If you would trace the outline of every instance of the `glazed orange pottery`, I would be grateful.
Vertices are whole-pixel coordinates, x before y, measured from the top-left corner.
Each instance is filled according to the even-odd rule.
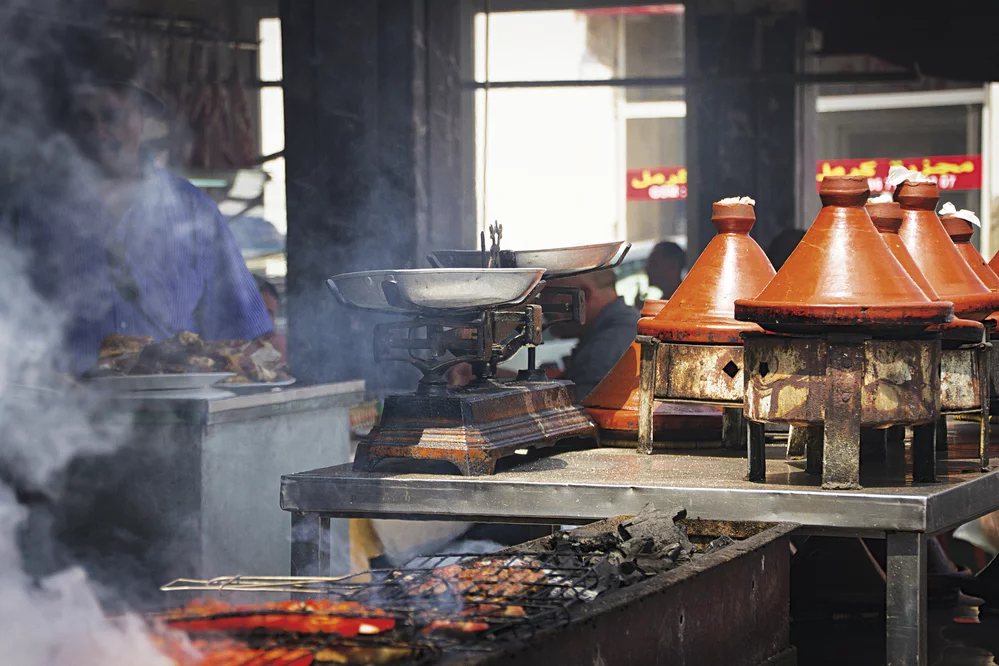
[[[868,330],[882,334],[915,334],[935,324],[949,323],[953,317],[953,307],[949,303],[931,300],[920,288],[881,238],[864,207],[869,195],[867,180],[861,177],[825,177],[819,190],[823,207],[811,226],[775,277],[756,298],[735,301],[735,317],[742,321],[753,321],[769,331],[806,334],[839,329]]]
[[[753,206],[747,203],[713,203],[712,221],[717,231],[668,302],[654,318],[639,320],[638,334],[653,336],[665,342],[719,344],[741,344],[740,333],[759,329],[756,325],[734,320],[734,303],[736,299],[755,297],[776,274],[760,245],[748,235],[756,220]]]
[[[919,269],[900,237],[899,232],[903,217],[899,202],[886,202],[868,203],[865,207],[882,239],[899,262],[906,270],[920,288],[931,300],[941,301],[936,292]],[[975,321],[955,318],[949,323],[939,327],[945,338],[951,340],[975,342],[983,339],[984,325]]]
[[[643,307],[640,314],[641,318],[650,317],[655,317],[661,311],[668,301],[666,300],[649,299],[643,303]]]
[[[582,403],[601,430],[631,433],[638,433],[640,344],[634,341],[623,356],[599,384],[586,397]],[[691,431],[717,429],[721,425],[722,409],[716,406],[682,403],[665,403],[656,401],[653,416],[653,433],[661,433],[669,429]]]
[[[941,222],[958,251],[978,277],[990,291],[999,291],[999,277],[970,241],[974,232],[974,228],[971,222],[959,217],[948,215],[940,218]]]
[[[982,321],[999,308],[999,294],[993,293],[974,272],[951,239],[935,211],[939,198],[939,192],[936,185],[930,182],[905,181],[895,190],[894,198],[901,206],[903,218],[899,233],[903,242],[922,273],[940,297],[953,302],[955,314],[961,318]]]

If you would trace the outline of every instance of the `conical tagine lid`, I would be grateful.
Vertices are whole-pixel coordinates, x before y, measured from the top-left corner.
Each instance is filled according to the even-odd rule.
[[[900,205],[894,201],[879,202],[867,202],[865,208],[889,249],[925,294],[933,301],[942,301],[919,269],[899,236],[899,232],[902,222],[902,211]],[[984,328],[981,323],[970,320],[954,318],[951,322],[932,329],[941,331],[945,339],[963,342],[974,342],[982,340]]]
[[[593,420],[603,432],[622,433],[628,440],[638,434],[640,343],[634,342],[613,368],[582,402]],[[662,438],[665,433],[673,433],[678,437],[687,437],[703,432],[709,437],[720,437],[722,407],[692,403],[669,403],[656,401],[653,414],[653,438]]]
[[[638,333],[671,342],[722,344],[739,344],[741,332],[760,329],[754,325],[734,319],[734,301],[739,298],[751,298],[758,294],[776,274],[762,248],[748,235],[756,220],[752,199],[742,198],[713,203],[712,221],[718,232],[698,258],[683,281],[660,312],[652,319],[639,320]]]
[[[825,177],[819,193],[824,208],[772,281],[756,298],[736,301],[735,315],[738,320],[753,321],[770,331],[810,333],[825,329],[873,330],[882,334],[917,333],[932,325],[949,322],[954,314],[950,304],[932,301],[925,295],[884,243],[864,208],[869,192],[866,179],[858,177]]]
[[[980,226],[978,219],[971,211],[963,210],[959,211],[952,205],[945,203],[939,214],[940,219],[945,229],[961,255],[976,275],[986,286],[991,292],[999,291],[999,277],[984,259],[971,242],[976,224]]]
[[[935,212],[939,197],[939,191],[934,183],[909,179],[900,183],[894,192],[894,199],[900,203],[903,213],[903,220],[899,233],[901,238],[920,270],[940,297],[954,303],[954,312],[958,317],[980,321],[999,309],[999,294],[992,293],[963,258]]]

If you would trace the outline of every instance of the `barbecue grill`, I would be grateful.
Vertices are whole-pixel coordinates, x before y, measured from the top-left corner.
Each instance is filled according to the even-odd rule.
[[[809,230],[769,285],[756,298],[735,301],[735,319],[757,322],[765,331],[744,333],[746,383],[745,416],[751,423],[772,422],[811,427],[807,440],[806,471],[822,474],[824,488],[860,488],[860,429],[913,425],[913,476],[921,481],[935,479],[934,435],[941,408],[941,335],[932,328],[953,321],[953,305],[928,298],[885,244],[864,208],[870,191],[864,178],[826,177],[819,192],[824,207]],[[766,481],[766,469],[763,433],[749,428],[749,480]]]
[[[344,661],[336,663],[398,663],[491,664],[592,663],[598,654],[615,664],[644,664],[666,653],[689,663],[794,664],[794,651],[789,645],[788,570],[790,525],[689,521],[681,509],[663,513],[648,506],[638,516],[614,518],[487,555],[452,554],[421,558],[398,570],[374,570],[341,577],[264,577],[238,576],[205,580],[177,580],[163,587],[168,591],[208,595],[234,603],[249,596],[293,594],[297,601],[265,605],[217,607],[208,601],[205,614],[190,606],[161,615],[168,627],[184,630],[196,638],[228,621],[262,628],[252,631],[228,630],[252,645],[317,654],[321,651],[384,650],[396,661]],[[320,598],[315,612],[327,612],[344,619],[346,628],[370,619],[369,631],[343,631],[351,636],[301,634],[280,638],[282,624],[300,619],[308,599]],[[713,630],[716,607],[703,601],[724,593],[728,639],[719,641]],[[252,664],[285,664],[276,651],[273,661],[260,654]],[[627,641],[620,640],[623,631],[631,635]]]
[[[348,307],[400,316],[404,319],[376,324],[374,331],[375,359],[401,361],[415,365],[423,374],[415,393],[387,397],[379,424],[359,443],[354,461],[355,470],[369,470],[386,458],[448,460],[465,475],[493,474],[498,460],[526,449],[546,447],[566,438],[596,438],[596,426],[576,400],[574,384],[563,380],[550,380],[536,365],[536,346],[542,343],[543,330],[556,321],[584,322],[585,308],[581,289],[547,286],[544,281],[612,267],[623,259],[630,245],[621,243],[530,252],[510,252],[500,249],[501,226],[491,226],[492,247],[478,252],[449,251],[429,255],[437,268],[343,274],[327,281],[337,301]],[[497,365],[524,347],[528,348],[528,365],[514,382],[496,380]],[[475,378],[464,387],[450,387],[446,372],[460,363],[468,363]],[[535,266],[524,266],[523,261],[537,262]]]

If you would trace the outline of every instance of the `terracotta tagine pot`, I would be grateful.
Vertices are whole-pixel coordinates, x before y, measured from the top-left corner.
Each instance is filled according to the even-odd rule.
[[[903,216],[900,204],[894,201],[888,202],[869,202],[864,206],[888,248],[920,288],[931,300],[940,302],[942,300],[922,273],[900,237],[899,230],[902,224]],[[946,339],[973,342],[982,340],[984,327],[980,322],[956,318],[949,323],[938,327]],[[951,302],[943,301],[952,306]]]
[[[994,292],[999,291],[999,277],[974,246],[971,241],[975,229],[971,222],[955,215],[945,215],[940,217],[941,222],[958,251],[978,278],[984,283],[989,290]]]
[[[934,325],[949,323],[953,317],[953,308],[949,303],[931,300],[920,288],[881,238],[864,207],[870,193],[865,177],[825,177],[819,190],[823,206],[816,219],[775,277],[756,298],[735,301],[735,317],[742,321],[752,321],[772,332],[812,334],[831,330],[848,329],[852,332],[868,331],[882,335],[917,334]]]
[[[605,377],[586,397],[581,403],[601,430],[620,433],[633,440],[638,431],[640,344],[634,341],[623,356]],[[661,439],[665,432],[678,431],[688,434],[700,431],[719,431],[721,427],[722,409],[717,406],[681,403],[667,403],[656,401],[653,416],[653,431],[656,439]]]
[[[639,320],[638,334],[653,336],[668,342],[716,344],[741,344],[740,333],[760,329],[756,325],[738,321],[734,317],[735,299],[755,297],[776,274],[763,250],[749,234],[756,220],[754,206],[749,203],[715,202],[712,211],[712,221],[717,231],[668,302],[654,318]]]
[[[918,182],[906,180],[895,189],[894,198],[901,205],[903,221],[899,231],[900,237],[922,273],[940,297],[953,302],[955,315],[961,318],[982,321],[999,308],[999,294],[991,292],[964,259],[945,229],[935,211],[939,198],[937,186],[931,182]]]
[[[664,300],[651,299],[645,301],[640,314],[641,318],[654,317],[659,314],[668,301]]]

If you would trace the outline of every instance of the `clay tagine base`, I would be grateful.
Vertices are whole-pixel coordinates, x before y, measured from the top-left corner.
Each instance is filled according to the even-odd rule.
[[[600,446],[634,448],[638,438],[640,405],[639,386],[640,346],[636,340],[600,384],[583,400],[583,405],[600,428]],[[723,409],[709,405],[655,401],[653,415],[653,447],[658,450],[716,448],[722,445],[723,423]]]

